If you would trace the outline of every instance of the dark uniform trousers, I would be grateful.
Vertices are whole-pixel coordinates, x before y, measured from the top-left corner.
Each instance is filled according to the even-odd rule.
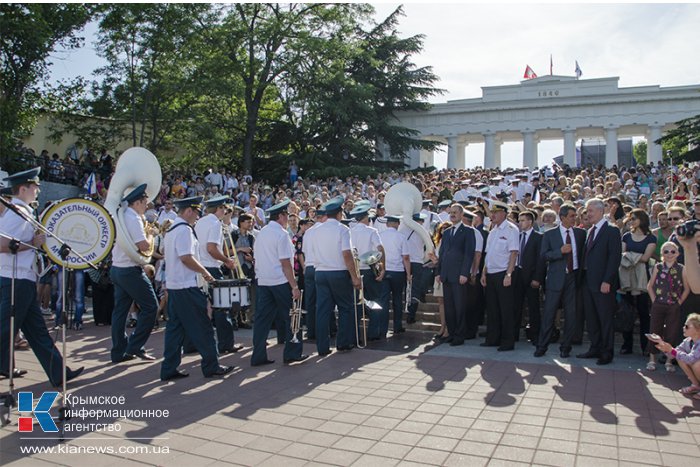
[[[282,321],[283,333],[278,327],[278,334],[285,335],[285,344],[283,356],[283,360],[297,360],[302,356],[303,340],[301,333],[297,334],[298,343],[292,343],[291,323],[289,313],[292,306],[292,288],[287,282],[276,286],[264,286],[258,285],[256,300],[255,319],[253,327],[253,352],[251,358],[251,365],[257,365],[263,363],[268,359],[266,349],[268,336],[273,322]]]
[[[168,301],[167,305],[168,317],[164,341],[164,359],[161,366],[161,378],[166,378],[174,374],[181,362],[181,349],[186,337],[202,357],[201,367],[204,376],[210,376],[219,369],[219,365],[213,328],[207,313],[207,297],[199,288],[193,287],[188,289],[168,290]]]
[[[515,337],[514,330],[515,306],[513,280],[510,287],[504,287],[503,282],[506,275],[506,270],[498,273],[488,274],[486,278],[487,328],[486,344],[495,346],[499,345],[504,348],[513,348]]]
[[[229,309],[224,309],[212,308],[212,316],[216,330],[217,346],[219,352],[222,353],[233,349],[234,341],[234,336],[232,315],[232,311]],[[212,276],[216,280],[220,280],[224,279],[223,273],[219,268],[207,267],[206,269]]]
[[[144,351],[145,344],[155,324],[158,302],[151,283],[140,266],[129,267],[119,267],[113,266],[110,270],[110,277],[115,287],[115,307],[113,312],[111,329],[113,346],[111,352],[111,358],[113,362],[119,362],[125,354],[136,354]],[[125,329],[126,321],[132,301],[138,305],[139,313],[136,327],[130,337],[126,336]]]
[[[365,309],[366,318],[368,318],[367,335],[367,339],[377,339],[381,337],[381,325],[384,309],[381,301],[383,292],[383,287],[384,281],[377,281],[376,278],[377,277],[373,270],[368,269],[366,270],[361,270],[365,299],[373,301],[380,305],[383,309],[372,311],[368,308]],[[362,337],[362,322],[360,321],[362,317],[362,311],[358,308],[358,331],[361,339]],[[386,337],[386,331],[383,336]]]
[[[306,312],[305,320],[307,329],[307,339],[316,339],[316,296],[315,273],[315,266],[306,266],[304,272],[304,308]]]
[[[424,286],[424,278],[429,272],[422,267],[422,263],[411,262],[412,279],[411,286],[411,302],[408,308],[408,317],[415,318],[419,303],[419,299],[423,294],[425,289]]]
[[[336,338],[336,347],[341,349],[350,347],[354,345],[355,338],[353,330],[355,325],[354,321],[353,288],[350,273],[346,270],[343,271],[316,271],[315,275],[317,307],[316,312],[316,338],[317,350],[321,355],[330,352],[330,325],[335,305],[338,309],[338,332]]]
[[[393,328],[394,332],[402,328],[402,321],[404,306],[405,289],[407,284],[405,271],[398,272],[394,271],[387,271],[384,279],[387,284],[384,295],[384,299],[380,305],[388,311],[390,302],[393,310]],[[388,320],[389,316],[387,311],[386,316],[386,324],[383,323],[381,329],[388,329]]]
[[[46,373],[52,385],[57,386],[62,380],[62,357],[50,336],[38,305],[36,293],[36,282],[25,279],[15,279],[15,329],[10,333],[11,295],[11,279],[2,277],[0,281],[0,371],[9,375],[9,343],[14,341],[13,337],[17,329],[21,329],[30,346]]]

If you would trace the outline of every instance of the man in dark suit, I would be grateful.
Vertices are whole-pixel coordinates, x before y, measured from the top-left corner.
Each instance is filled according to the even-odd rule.
[[[463,344],[466,337],[474,338],[474,335],[467,336],[467,330],[476,330],[476,316],[473,310],[466,310],[466,303],[467,283],[470,277],[475,248],[475,233],[473,228],[463,225],[462,220],[464,208],[458,204],[453,204],[449,209],[452,226],[444,232],[439,252],[439,258],[436,270],[437,280],[443,283],[443,288],[445,311],[445,319],[449,334],[452,340],[449,345],[455,346]]]
[[[591,199],[586,204],[586,210],[589,220],[593,226],[588,232],[584,249],[583,264],[583,272],[584,304],[588,334],[591,341],[590,349],[584,353],[576,356],[580,358],[598,358],[597,365],[604,365],[612,363],[614,352],[613,345],[614,337],[613,318],[616,307],[615,291],[618,283],[618,271],[621,260],[621,236],[618,228],[608,224],[604,217],[604,202],[599,199]]]
[[[559,209],[560,225],[546,232],[543,237],[540,264],[546,267],[545,294],[545,301],[544,314],[539,333],[539,338],[534,356],[539,357],[544,355],[550,342],[557,310],[561,301],[563,305],[564,323],[564,332],[563,339],[560,345],[560,357],[569,358],[575,332],[576,318],[576,294],[580,281],[579,274],[585,248],[585,231],[574,226],[576,218],[576,209],[571,205],[565,204]],[[532,286],[539,287],[541,277],[537,277]]]
[[[523,302],[526,298],[528,307],[528,321],[534,337],[539,333],[540,321],[540,304],[539,289],[531,287],[531,283],[534,279],[540,257],[542,234],[533,229],[535,217],[531,211],[523,211],[518,216],[520,232],[519,242],[520,248],[515,271],[515,342],[519,340],[520,329],[522,320]]]

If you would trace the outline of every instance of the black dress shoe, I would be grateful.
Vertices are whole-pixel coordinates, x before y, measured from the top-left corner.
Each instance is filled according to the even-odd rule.
[[[23,375],[27,374],[27,370],[23,370],[16,368],[13,371],[13,377],[15,378],[19,378],[23,377]],[[9,378],[9,372],[0,372],[0,376],[7,378]]]
[[[168,381],[177,379],[181,379],[189,376],[189,373],[180,370],[176,370],[176,372],[170,375],[163,377],[161,377],[161,381]]]
[[[464,340],[462,339],[452,339],[450,343],[448,344],[451,346],[460,346],[464,344]]]
[[[542,357],[545,355],[546,351],[546,349],[539,348],[533,353],[534,357]]]
[[[501,352],[504,351],[512,351],[514,350],[514,346],[499,346],[497,349],[497,351]]]
[[[439,340],[439,342],[444,343],[450,343],[453,341],[453,337],[451,336],[447,336],[445,337],[441,337]]]
[[[498,344],[492,344],[487,342],[483,342],[479,344],[482,347],[497,347],[500,345]]]
[[[477,338],[476,334],[472,334],[465,336],[465,340],[472,340]]]
[[[604,358],[602,357],[598,359],[596,363],[598,365],[606,365],[611,363],[613,359],[611,358],[613,357],[606,357]]]
[[[133,355],[133,357],[137,357],[142,360],[147,361],[154,361],[158,358],[154,356],[144,351],[145,352],[140,352]]]
[[[414,324],[416,321],[415,317],[408,317],[406,321],[408,325],[409,324]]]
[[[560,353],[560,357],[563,358],[569,358],[570,356],[570,350],[561,350]]]
[[[271,364],[275,363],[274,362],[274,360],[272,360],[268,359],[257,363],[251,363],[251,366],[256,367]]]
[[[327,351],[318,353],[320,357],[324,357],[329,355],[333,352],[330,350]]]
[[[348,352],[352,350],[355,346],[353,345],[349,346],[346,346],[336,347],[337,351],[342,352]]]
[[[284,364],[288,364],[296,362],[300,362],[305,360],[309,358],[309,356],[305,354],[304,354],[299,357],[300,358],[292,359],[286,359],[284,360]]]
[[[591,359],[594,358],[600,358],[600,356],[598,353],[590,351],[587,351],[587,352],[579,354],[576,355],[577,358]]]
[[[127,354],[126,354],[117,360],[113,360],[113,363],[118,363],[130,361],[135,359],[136,357],[135,355]]]
[[[84,367],[80,367],[79,369],[73,370],[69,368],[66,368],[66,380],[69,382],[74,379],[78,377],[84,371]],[[62,386],[62,381],[60,381],[53,385],[56,387],[58,387]]]
[[[209,375],[206,377],[223,376],[231,372],[237,367],[233,366],[219,366],[219,368],[214,372]]]
[[[404,328],[400,328],[398,329],[397,329],[393,331],[395,335],[396,334],[405,333],[406,331],[406,329]]]
[[[241,344],[234,344],[232,348],[221,351],[220,354],[236,353],[237,352],[243,349],[245,347]]]

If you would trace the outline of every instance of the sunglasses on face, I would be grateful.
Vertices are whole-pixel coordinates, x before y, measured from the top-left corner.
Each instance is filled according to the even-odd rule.
[[[663,254],[675,254],[678,252],[675,250],[663,250]]]

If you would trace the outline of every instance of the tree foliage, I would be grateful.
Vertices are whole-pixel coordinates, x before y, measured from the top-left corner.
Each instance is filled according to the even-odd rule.
[[[638,165],[645,165],[647,162],[647,153],[648,149],[647,142],[643,140],[639,140],[633,147],[633,155],[635,160]]]
[[[684,161],[696,161],[700,160],[700,114],[696,116],[676,122],[677,127],[670,131],[656,142],[662,144],[665,154],[671,154],[672,160],[676,163]]]
[[[47,74],[50,64],[50,55],[58,45],[68,49],[79,47],[83,39],[76,34],[91,17],[97,7],[81,4],[58,4],[44,3],[8,4],[2,3],[0,9],[0,80],[0,161],[5,166],[14,154],[19,138],[29,133],[35,124],[41,96],[40,86]]]

